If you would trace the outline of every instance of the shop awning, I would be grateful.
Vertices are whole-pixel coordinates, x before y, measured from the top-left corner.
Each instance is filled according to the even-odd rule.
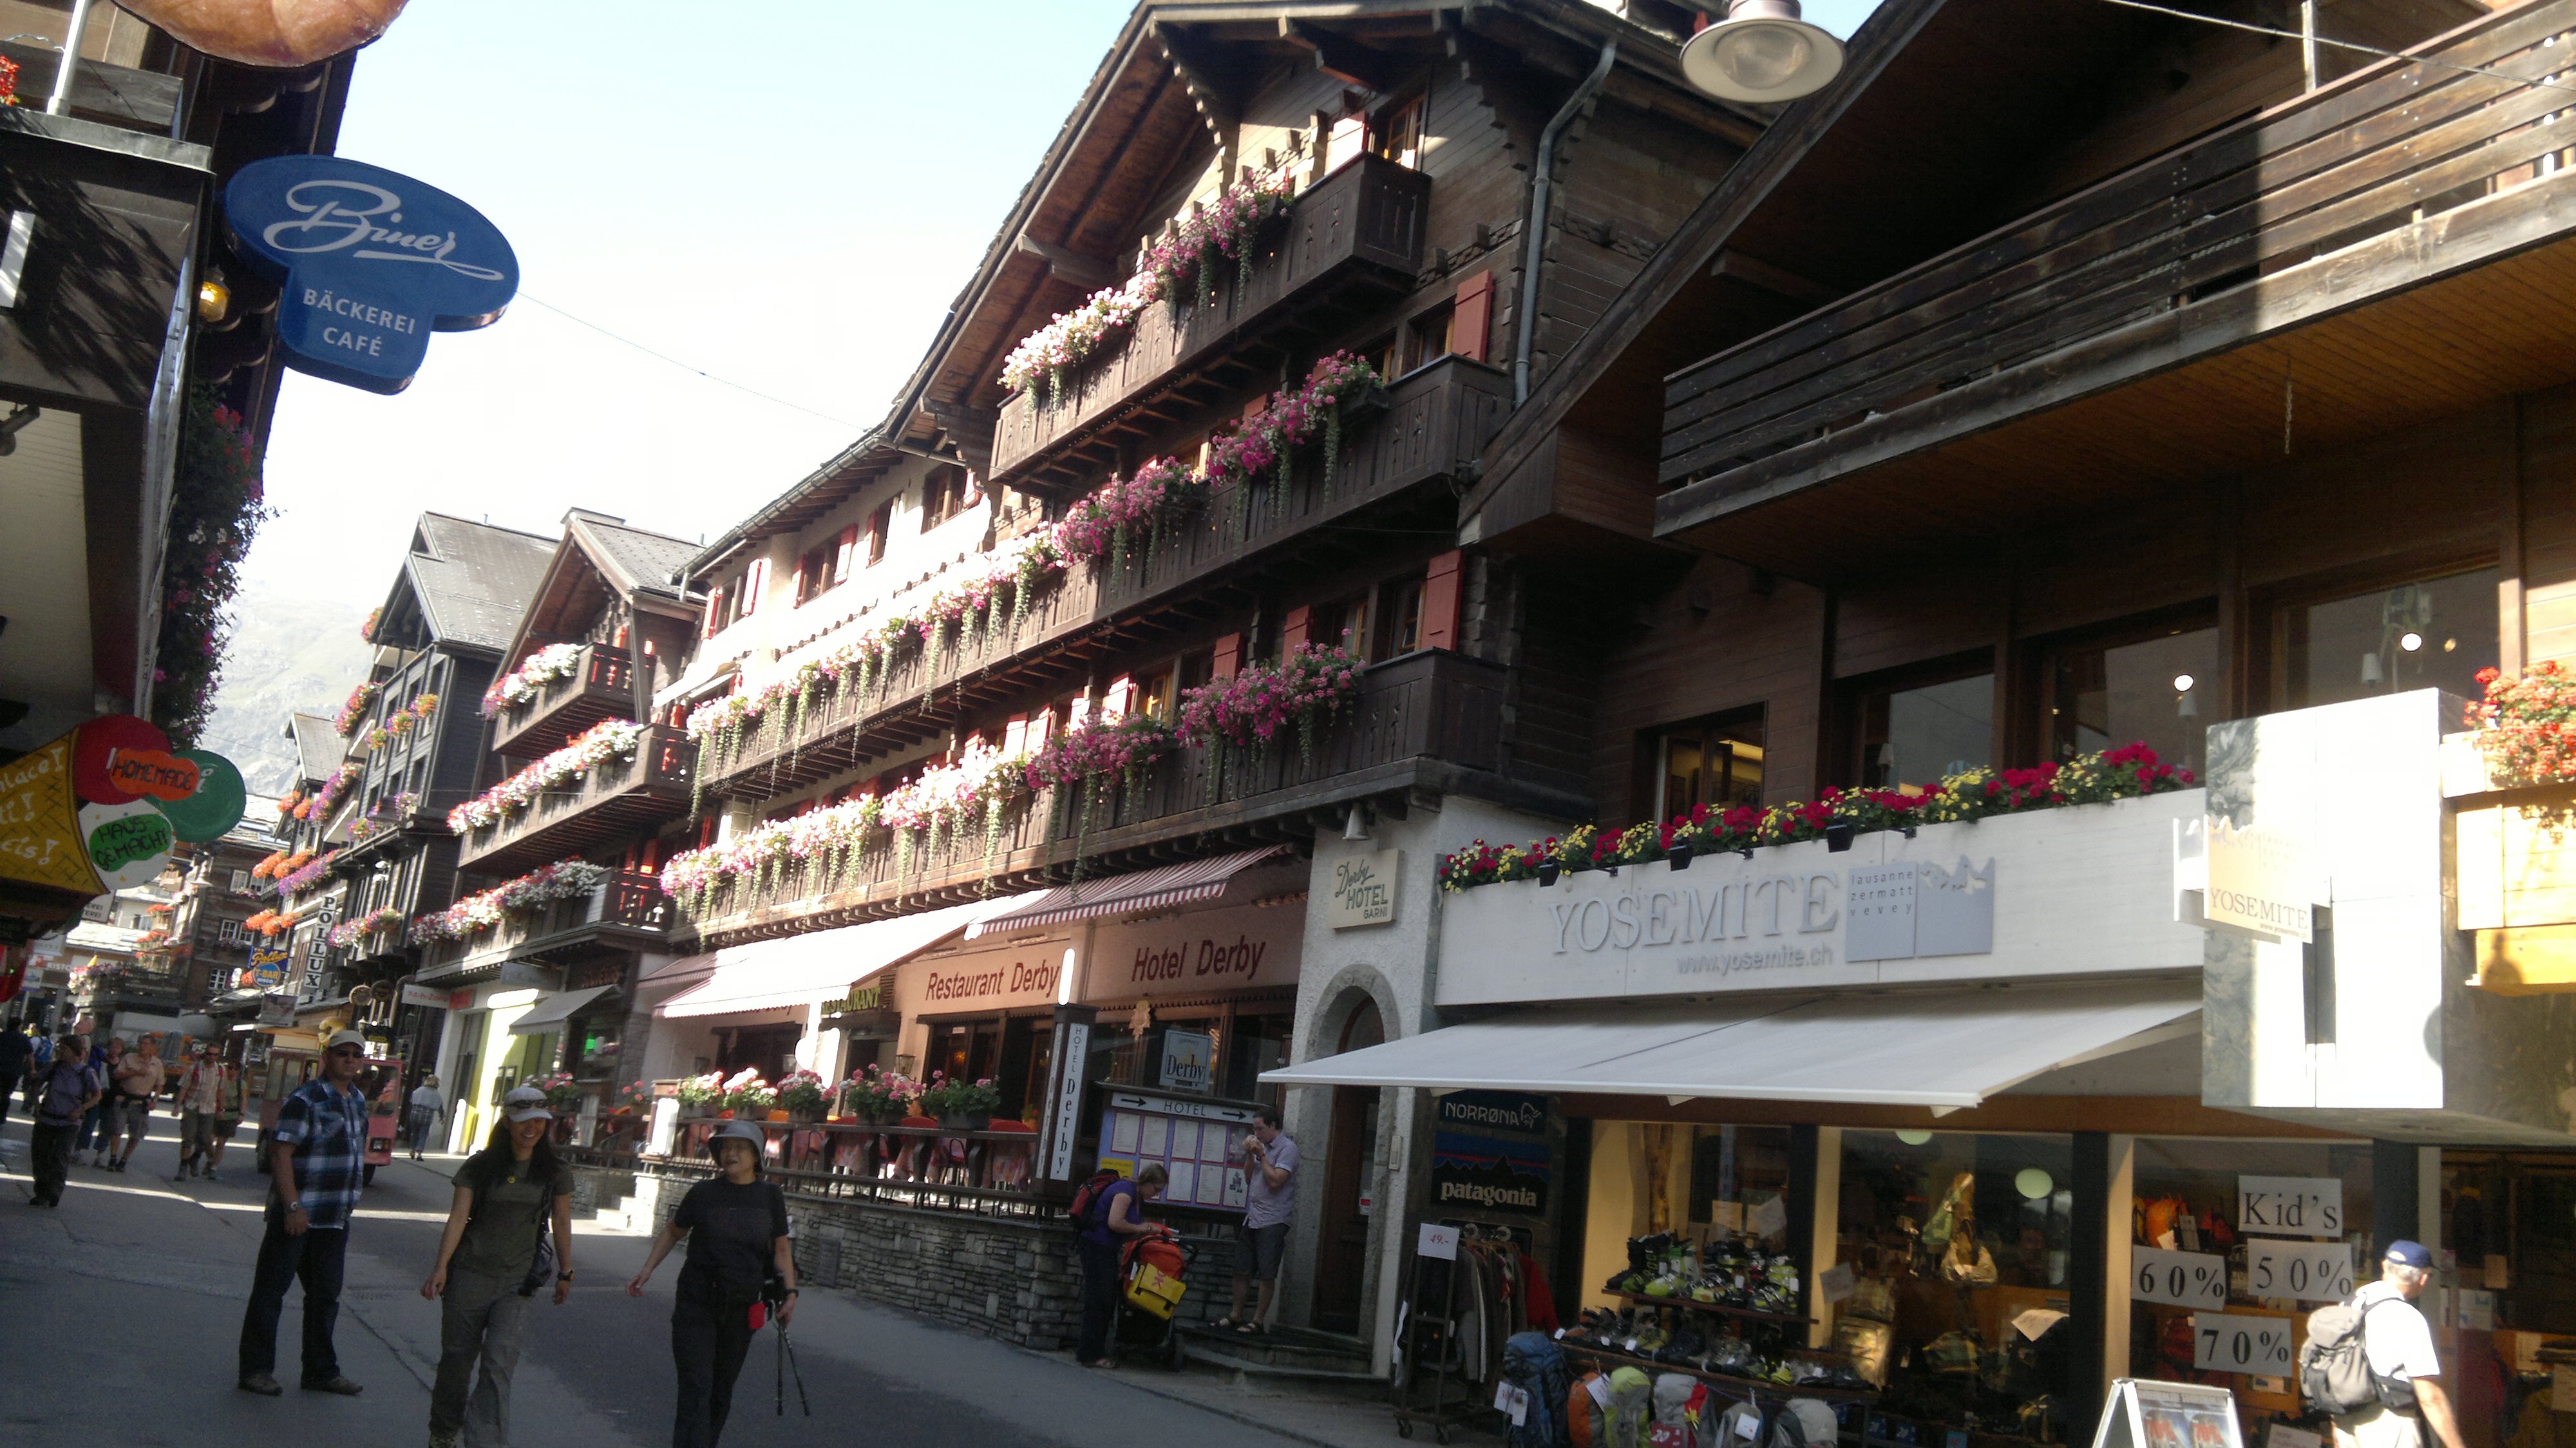
[[[530,1034],[557,1030],[573,1015],[602,996],[616,990],[614,985],[555,992],[541,999],[509,1027],[511,1034]]]
[[[653,1008],[656,1016],[682,1017],[727,1014],[804,1004],[835,995],[880,970],[969,929],[974,922],[1012,903],[1014,896],[782,939],[728,947],[709,956],[684,957],[655,972],[654,980],[707,969],[705,980]]]
[[[1113,914],[1149,909],[1207,899],[1221,895],[1234,875],[1281,852],[1284,845],[1079,882],[1028,895],[1011,908],[969,927],[967,938]]]
[[[1868,996],[1770,998],[1688,1008],[1667,1006],[1536,1009],[1443,1029],[1262,1074],[1262,1082],[1294,1086],[1376,1086],[1856,1103],[1966,1109],[2044,1072],[2158,1042],[2197,1028],[2201,981],[2191,980],[1921,991]]]

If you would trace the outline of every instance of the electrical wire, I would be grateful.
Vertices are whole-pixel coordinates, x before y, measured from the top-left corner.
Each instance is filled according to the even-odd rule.
[[[2561,90],[2576,95],[2576,85],[2517,75],[2487,67],[2466,65],[2423,54],[2390,50],[2359,43],[2333,39],[2321,33],[2311,36],[2304,32],[2205,15],[2143,0],[2099,0],[2106,4],[2273,37],[2312,42],[2320,46],[2383,58],[2403,60],[2472,75],[2486,76],[2522,86]]]
[[[711,382],[861,433],[867,430],[864,426],[787,400],[717,375],[619,334],[522,290],[517,296],[614,341]]]

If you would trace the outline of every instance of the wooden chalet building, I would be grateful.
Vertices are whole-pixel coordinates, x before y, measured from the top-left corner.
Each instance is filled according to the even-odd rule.
[[[423,900],[422,914],[472,910],[470,898],[524,900],[423,934],[420,982],[455,992],[457,1029],[441,1054],[441,1081],[455,1102],[457,1141],[479,1141],[499,1094],[517,1082],[563,1070],[584,1084],[586,1116],[637,1072],[623,1045],[642,1039],[642,1021],[630,1025],[638,978],[667,962],[671,910],[655,877],[670,848],[665,832],[687,830],[695,749],[652,711],[655,688],[674,679],[691,654],[701,622],[700,601],[678,578],[700,545],[629,526],[617,517],[575,509],[536,580],[499,656],[506,664],[481,692],[457,699],[458,712],[488,722],[488,748],[470,813],[456,839],[459,875],[451,900]],[[554,988],[540,997],[524,990],[534,969]],[[587,1122],[576,1139],[592,1144]]]

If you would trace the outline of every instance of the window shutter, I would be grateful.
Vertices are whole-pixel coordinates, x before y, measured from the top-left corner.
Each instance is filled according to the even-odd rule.
[[[1225,680],[1234,678],[1240,669],[1244,645],[1244,636],[1239,633],[1227,635],[1218,640],[1214,648],[1211,673],[1212,680]]]
[[[769,560],[762,558],[753,561],[745,574],[743,613],[747,615],[758,611],[762,604],[769,573]]]
[[[1281,639],[1281,649],[1283,657],[1294,652],[1308,641],[1312,623],[1312,606],[1299,605],[1288,612],[1283,623]]]
[[[1490,270],[1478,272],[1461,283],[1456,291],[1451,328],[1450,350],[1456,355],[1480,362],[1487,360],[1495,291],[1494,275]]]
[[[1428,567],[1421,604],[1420,644],[1424,648],[1454,649],[1458,647],[1462,573],[1462,553],[1456,549],[1432,558]]]
[[[702,630],[702,637],[712,637],[719,629],[726,598],[726,590],[720,587],[709,593],[704,624]]]
[[[855,565],[854,555],[857,549],[860,530],[856,524],[842,529],[836,540],[832,579],[835,584],[845,581],[850,575]]]

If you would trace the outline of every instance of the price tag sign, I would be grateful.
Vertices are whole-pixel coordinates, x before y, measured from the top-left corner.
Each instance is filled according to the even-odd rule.
[[[1420,1225],[1417,1252],[1422,1257],[1453,1261],[1457,1258],[1458,1228],[1431,1223],[1424,1223]]]
[[[2255,1296],[2304,1300],[2339,1301],[2352,1294],[2354,1287],[2350,1244],[2346,1242],[2316,1243],[2279,1242],[2248,1238],[2248,1290]]]
[[[2134,1300],[2206,1309],[2223,1309],[2228,1303],[2228,1272],[2225,1257],[2141,1247],[2133,1249],[2134,1280],[2132,1287]]]
[[[2292,1323],[2288,1318],[2203,1313],[2194,1315],[2194,1365],[2195,1369],[2270,1376],[2288,1376],[2292,1367]]]
[[[1497,1411],[1506,1415],[1514,1426],[1522,1426],[1525,1422],[1531,1398],[1528,1391],[1505,1382],[1498,1385],[1493,1405]]]
[[[1857,1284],[1853,1266],[1848,1263],[1838,1263],[1819,1274],[1818,1284],[1825,1302],[1829,1304],[1838,1303],[1852,1296]]]
[[[2339,1238],[2345,1231],[2342,1183],[2338,1178],[2294,1178],[2241,1175],[2237,1227],[2247,1234]]]

